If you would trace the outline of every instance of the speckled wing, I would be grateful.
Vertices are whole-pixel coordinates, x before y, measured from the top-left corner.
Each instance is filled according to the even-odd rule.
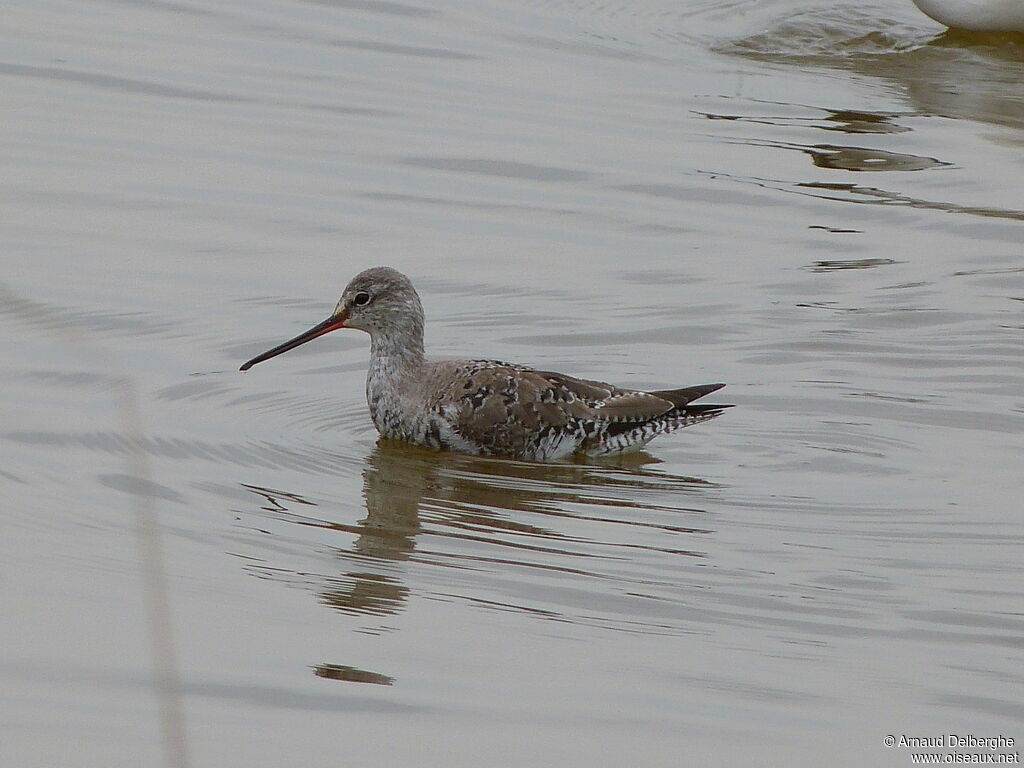
[[[463,363],[442,397],[451,407],[454,429],[461,437],[492,452],[525,455],[568,449],[567,440],[577,447],[609,423],[646,421],[668,412],[677,406],[670,400],[648,393],[620,389],[606,383],[579,379],[554,372],[540,371],[509,364],[483,361]]]
[[[542,378],[552,387],[561,392],[568,393],[585,402],[593,409],[591,417],[600,421],[646,421],[666,413],[676,406],[673,402],[658,395],[642,391],[622,389],[603,382],[579,379],[558,373],[545,371],[533,371],[532,373]]]

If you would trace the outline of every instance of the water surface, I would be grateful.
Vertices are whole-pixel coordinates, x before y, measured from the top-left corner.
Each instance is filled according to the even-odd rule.
[[[479,3],[184,0],[176,3],[9,3],[2,34],[4,269],[0,299],[0,481],[3,485],[2,763],[13,765],[157,765],[165,756],[146,619],[148,559],[135,532],[140,497],[160,521],[189,751],[194,765],[479,765],[742,765],[909,765],[909,750],[883,746],[886,734],[965,733],[1023,739],[1020,469],[1024,461],[1024,153],[1024,49],[1015,37],[946,35],[905,1],[845,5],[772,2]],[[239,363],[323,319],[355,271],[389,263],[412,276],[426,305],[431,354],[494,357],[650,389],[725,380],[729,413],[618,460],[553,465],[442,455],[376,439],[363,399],[367,339],[339,332],[241,375]],[[126,434],[122,380],[137,391],[144,431]]]

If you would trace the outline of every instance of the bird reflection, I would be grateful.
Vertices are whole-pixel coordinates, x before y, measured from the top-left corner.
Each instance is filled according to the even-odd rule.
[[[317,519],[309,513],[316,504],[294,493],[254,486],[245,486],[268,501],[262,508],[274,517],[291,522],[355,535],[350,547],[333,549],[336,558],[356,566],[339,575],[325,575],[317,592],[322,603],[348,615],[383,616],[399,613],[408,601],[411,589],[402,581],[405,570],[395,567],[399,562],[465,568],[480,567],[481,561],[515,562],[535,553],[572,558],[592,556],[580,549],[586,541],[566,532],[565,519],[662,528],[673,533],[709,533],[701,528],[638,522],[614,513],[624,508],[661,509],[667,492],[712,487],[711,483],[695,478],[671,475],[648,468],[659,461],[644,453],[625,455],[595,463],[539,463],[435,452],[381,438],[367,458],[361,475],[366,516],[353,525]],[[282,578],[283,570],[253,567],[270,578]],[[417,551],[418,542],[425,537],[432,544],[428,551]],[[487,548],[503,548],[486,555],[478,554],[480,544]],[[526,522],[541,514],[551,525]],[[475,555],[454,542],[470,542]],[[678,554],[700,556],[681,549]],[[688,511],[675,505],[672,511]]]

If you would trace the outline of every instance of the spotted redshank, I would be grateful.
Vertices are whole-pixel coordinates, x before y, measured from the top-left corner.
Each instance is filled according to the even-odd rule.
[[[544,461],[561,459],[576,454],[599,456],[637,450],[655,437],[716,417],[729,405],[692,404],[696,400],[725,386],[720,383],[649,392],[624,389],[605,383],[493,360],[452,360],[432,362],[425,358],[423,338],[424,316],[420,299],[409,278],[387,266],[362,271],[349,283],[330,317],[302,334],[244,363],[242,371],[336,329],[353,328],[367,332],[372,339],[366,393],[372,421],[381,435],[434,449]]]

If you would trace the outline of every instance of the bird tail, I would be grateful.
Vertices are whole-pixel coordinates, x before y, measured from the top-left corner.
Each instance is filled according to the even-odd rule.
[[[693,404],[693,401],[697,400],[724,387],[724,383],[715,383],[670,390],[653,391],[650,393],[670,402],[677,406],[668,414],[676,414],[695,417],[704,416],[703,420],[715,417],[727,408],[735,407],[731,404]]]

